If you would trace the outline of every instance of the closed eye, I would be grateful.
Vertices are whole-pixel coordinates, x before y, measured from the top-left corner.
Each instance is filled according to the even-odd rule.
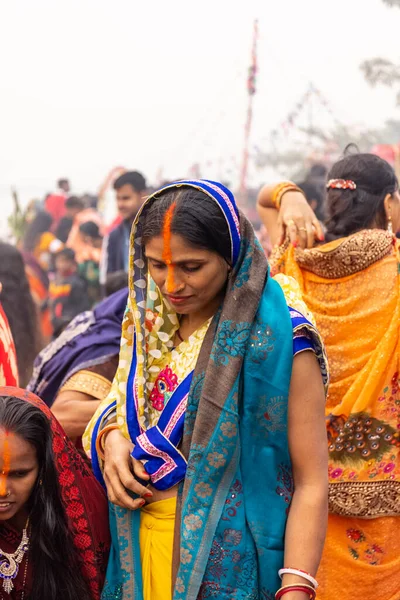
[[[188,273],[191,273],[199,271],[202,267],[204,265],[190,266],[184,265],[183,267],[182,265],[182,270]]]
[[[164,263],[160,263],[152,261],[151,262],[151,266],[156,269],[159,270],[165,269],[166,265]]]
[[[9,477],[19,478],[23,478],[27,476],[31,471],[32,470],[21,470],[19,471],[13,471],[9,473]]]

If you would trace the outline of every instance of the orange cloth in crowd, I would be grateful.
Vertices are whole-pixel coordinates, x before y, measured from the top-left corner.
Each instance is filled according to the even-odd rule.
[[[45,286],[30,266],[26,264],[25,267],[25,271],[28,281],[32,297],[38,310],[41,333],[42,333],[44,343],[48,343],[50,340],[53,333],[53,329],[51,323],[50,308],[43,308],[44,303],[48,300],[48,291]]]
[[[298,281],[308,307],[313,313],[325,344],[330,366],[331,379],[327,402],[327,423],[329,451],[329,509],[328,534],[318,577],[321,583],[318,593],[319,600],[353,600],[355,594],[364,600],[400,600],[400,594],[400,427],[400,288],[399,245],[387,231],[367,230],[310,250],[295,249],[287,246],[275,250],[271,260],[273,273],[283,272]]]
[[[1,305],[0,306],[0,386],[18,386],[18,374],[16,352],[11,332],[7,318]]]
[[[66,245],[74,250],[76,259],[79,264],[91,259],[96,262],[100,262],[101,254],[101,248],[95,248],[84,241],[80,233],[79,228],[82,224],[90,221],[95,223],[98,225],[101,236],[103,233],[103,220],[99,212],[92,208],[87,208],[80,212],[76,215]]]

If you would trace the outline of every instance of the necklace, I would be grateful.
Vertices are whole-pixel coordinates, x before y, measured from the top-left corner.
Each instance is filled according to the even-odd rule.
[[[24,572],[24,576],[22,585],[22,589],[21,598],[20,600],[24,600],[25,598],[25,588],[27,577],[28,568],[29,558],[29,553],[26,554],[26,559]],[[3,595],[1,595],[1,600],[5,600]]]
[[[23,531],[22,539],[17,549],[14,553],[6,553],[0,549],[0,578],[3,579],[2,588],[8,594],[10,594],[14,587],[13,581],[18,575],[20,564],[22,563],[23,559],[29,548],[29,538],[27,532],[29,521],[29,519]],[[27,558],[25,568],[23,587],[24,591],[26,581],[28,561],[28,556]]]

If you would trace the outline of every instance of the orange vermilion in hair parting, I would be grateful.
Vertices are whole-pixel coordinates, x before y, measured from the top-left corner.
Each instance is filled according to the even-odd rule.
[[[9,432],[5,432],[5,438],[3,448],[3,468],[0,475],[0,496],[6,496],[7,492],[7,478],[10,471],[10,462],[11,460],[9,444]]]
[[[176,207],[176,202],[173,202],[166,212],[163,227],[163,253],[162,258],[167,267],[166,291],[171,294],[174,290],[175,285],[174,276],[174,265],[172,264],[171,237],[172,233],[171,231],[172,221]]]

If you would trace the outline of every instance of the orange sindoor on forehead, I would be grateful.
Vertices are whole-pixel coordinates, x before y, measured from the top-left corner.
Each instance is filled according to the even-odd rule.
[[[10,464],[11,460],[9,444],[9,432],[5,432],[5,438],[3,448],[3,468],[0,474],[0,496],[6,496],[7,492],[7,480],[10,470]]]
[[[163,252],[162,256],[163,262],[167,265],[167,269],[166,290],[169,293],[173,292],[175,287],[174,274],[174,266],[172,263],[171,238],[172,234],[171,230],[172,222],[174,214],[176,207],[176,202],[173,202],[166,212],[164,221],[163,230]]]

